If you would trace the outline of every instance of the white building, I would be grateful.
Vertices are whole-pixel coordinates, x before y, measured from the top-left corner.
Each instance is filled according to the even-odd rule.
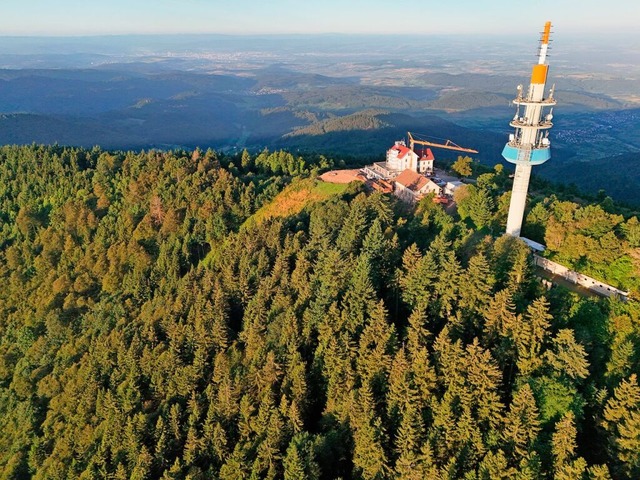
[[[425,149],[424,153],[421,157],[411,149],[407,147],[404,141],[396,141],[394,145],[386,152],[386,162],[377,162],[363,169],[366,174],[371,178],[376,178],[388,180],[393,179],[408,169],[418,173],[429,175],[433,173],[434,156],[430,149]]]
[[[444,190],[444,194],[446,195],[453,196],[454,192],[459,188],[464,185],[464,183],[460,181],[450,181],[446,183]]]
[[[430,179],[410,169],[406,169],[399,175],[395,179],[395,186],[394,195],[406,202],[411,203],[415,203],[429,193],[435,193],[438,197],[442,192],[442,188]]]
[[[412,171],[424,174],[429,174],[433,172],[433,168],[434,156],[430,149],[427,148],[421,158],[416,152],[406,146],[405,141],[396,141],[393,147],[388,150],[386,156],[386,162],[389,168],[402,172],[406,169],[411,169]]]

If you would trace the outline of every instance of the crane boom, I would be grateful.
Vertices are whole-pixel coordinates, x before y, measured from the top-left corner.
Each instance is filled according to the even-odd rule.
[[[461,147],[450,140],[446,140],[444,144],[432,142],[424,140],[415,139],[411,133],[412,132],[407,132],[409,142],[411,151],[415,151],[413,146],[416,144],[433,147],[446,149],[464,152],[473,153],[478,153],[478,150],[462,147]]]

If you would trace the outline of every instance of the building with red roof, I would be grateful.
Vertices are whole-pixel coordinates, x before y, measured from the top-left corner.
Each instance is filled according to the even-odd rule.
[[[406,169],[395,178],[395,187],[394,194],[403,201],[410,203],[415,203],[421,199],[425,194],[434,193],[438,196],[442,194],[442,188],[432,180],[410,169]]]
[[[427,147],[421,156],[406,146],[405,141],[396,141],[394,145],[386,152],[386,158],[385,162],[376,162],[370,166],[364,168],[365,173],[371,178],[378,178],[387,180],[391,180],[398,176],[403,171],[408,169],[421,174],[430,175],[433,171],[434,155],[430,149]]]

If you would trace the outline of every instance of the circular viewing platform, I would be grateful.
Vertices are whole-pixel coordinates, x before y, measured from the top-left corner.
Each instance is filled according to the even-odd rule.
[[[534,148],[530,145],[525,146],[517,143],[518,142],[510,142],[505,145],[502,155],[508,162],[516,164],[520,163],[534,165],[539,165],[546,162],[550,159],[550,146],[539,146]]]
[[[553,127],[553,123],[549,121],[543,121],[537,124],[530,124],[523,120],[512,120],[509,125],[516,128],[521,128],[526,127],[534,129],[549,129]]]
[[[526,97],[517,97],[511,101],[512,103],[518,105],[533,105],[552,106],[556,105],[557,101],[553,98],[547,98],[537,101],[525,98]]]

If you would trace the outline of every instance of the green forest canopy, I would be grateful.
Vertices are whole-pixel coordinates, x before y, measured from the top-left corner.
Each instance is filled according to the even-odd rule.
[[[3,478],[176,478],[301,478],[628,479],[640,477],[640,311],[638,304],[579,297],[562,289],[544,290],[534,276],[527,248],[515,238],[490,236],[500,230],[506,214],[505,175],[500,171],[483,175],[460,196],[460,217],[451,217],[428,199],[410,212],[389,197],[351,185],[295,209],[290,215],[250,218],[290,184],[313,181],[317,169],[330,168],[332,161],[320,156],[299,158],[284,152],[221,158],[214,152],[121,152],[33,146],[0,148],[0,439],[0,468]],[[535,206],[528,215],[533,235],[545,239],[557,256],[596,267],[612,258],[592,258],[593,242],[614,247],[616,259],[626,257],[637,270],[638,220],[612,217],[599,206],[580,206],[550,199]],[[564,248],[561,236],[580,236],[568,243],[588,243],[582,256]],[[554,222],[565,222],[564,234]]]

